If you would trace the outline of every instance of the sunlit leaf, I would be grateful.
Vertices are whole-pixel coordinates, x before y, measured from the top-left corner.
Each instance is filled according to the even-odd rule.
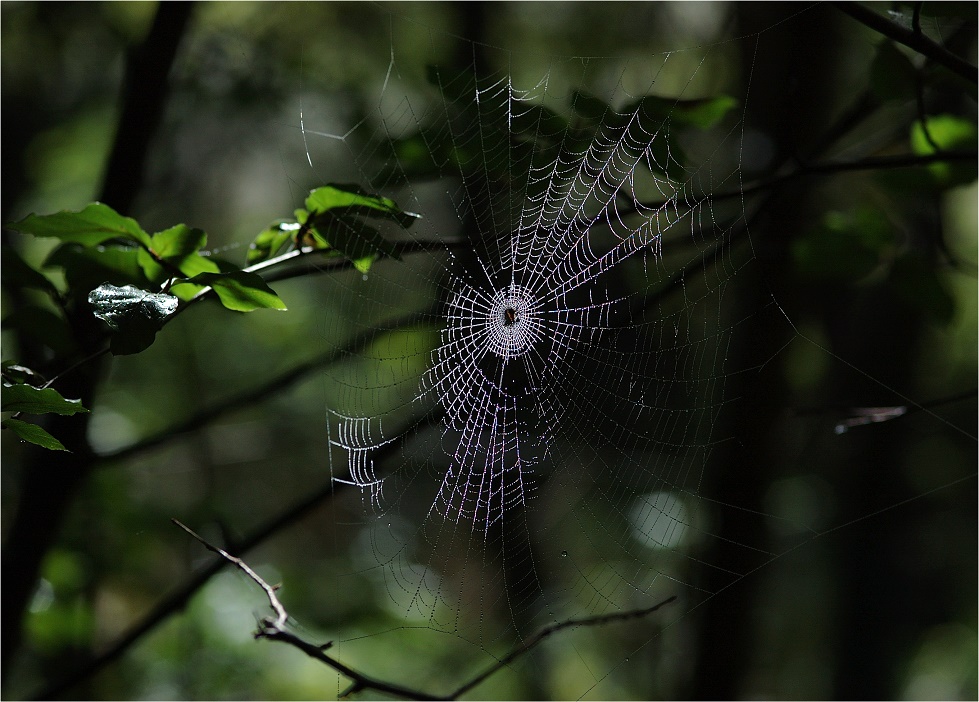
[[[261,309],[287,310],[286,305],[259,275],[241,270],[225,273],[202,273],[190,279],[188,283],[212,287],[224,307],[235,311],[248,312]]]
[[[312,214],[318,216],[329,212],[336,215],[354,215],[391,220],[405,228],[411,227],[420,215],[403,211],[394,201],[389,198],[369,194],[355,185],[328,185],[312,190],[305,202],[306,209]]]
[[[25,441],[42,447],[51,450],[67,451],[63,444],[45,430],[36,424],[12,418],[2,420],[2,426],[12,431],[20,438]]]
[[[975,150],[977,145],[977,127],[975,121],[947,114],[928,117],[924,124],[917,120],[912,126],[910,137],[911,148],[915,153],[925,155],[937,153],[936,146],[942,151],[965,150]],[[976,164],[974,158],[967,161],[940,162],[929,164],[928,169],[939,187],[946,188],[973,182],[976,178]]]
[[[138,255],[138,261],[146,276],[151,282],[159,284],[173,277],[190,277],[203,272],[219,272],[218,266],[206,256],[201,255],[200,250],[206,244],[207,238],[206,233],[199,229],[188,227],[182,223],[151,236],[151,250],[141,250]]]
[[[302,226],[299,222],[287,221],[283,220],[274,223],[260,233],[251,244],[246,256],[246,262],[250,265],[274,257],[283,246],[288,243],[291,239]]]
[[[73,415],[80,412],[90,411],[83,407],[80,400],[71,400],[65,398],[53,388],[40,389],[26,384],[16,384],[0,386],[0,409],[5,412],[18,412],[32,414],[41,414],[54,413],[64,415]]]
[[[126,239],[145,246],[150,246],[150,237],[134,219],[122,216],[110,207],[101,203],[91,203],[79,212],[64,211],[49,215],[29,215],[21,221],[8,225],[14,229],[40,237],[53,237],[67,243],[77,243],[87,246],[94,246],[111,239]]]

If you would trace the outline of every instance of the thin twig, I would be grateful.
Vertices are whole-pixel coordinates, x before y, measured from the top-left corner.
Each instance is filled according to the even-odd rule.
[[[922,33],[919,26],[917,31],[909,30],[891,21],[874,11],[856,2],[833,2],[832,5],[862,24],[906,46],[931,59],[973,83],[979,82],[979,72],[976,67],[938,44]]]
[[[163,601],[149,614],[134,626],[108,649],[82,666],[65,679],[43,690],[35,699],[48,699],[62,697],[75,686],[94,675],[121,656],[136,643],[175,613],[183,609],[194,595],[215,575],[226,565],[226,561],[217,560],[192,578],[175,593]],[[297,522],[338,494],[350,488],[347,483],[331,480],[322,487],[281,512],[260,526],[236,544],[236,550],[243,555],[279,532]],[[418,417],[397,433],[397,438],[376,451],[374,457],[378,463],[385,461],[398,452],[413,434],[413,429],[436,420],[444,410],[439,406]]]
[[[90,660],[63,679],[39,692],[33,699],[50,699],[63,697],[77,685],[95,675],[122,655],[159,625],[184,608],[195,594],[226,566],[226,561],[216,560],[192,577],[178,590],[162,601],[147,615],[98,656]],[[272,536],[304,517],[336,495],[350,488],[344,484],[331,481],[318,490],[300,500],[257,528],[238,543],[235,549],[240,553],[246,553],[264,542]]]
[[[417,700],[427,700],[436,699],[431,695],[409,688],[375,679],[351,668],[326,653],[331,644],[313,644],[284,629],[288,618],[288,613],[277,597],[276,588],[270,585],[262,578],[243,560],[210,543],[191,529],[176,519],[170,520],[206,547],[240,569],[263,589],[275,614],[275,618],[267,617],[261,619],[255,637],[285,642],[301,650],[309,656],[325,664],[353,681],[355,690],[371,689],[406,699]]]
[[[171,520],[208,549],[239,568],[263,589],[275,614],[275,618],[269,617],[261,619],[255,637],[286,642],[352,680],[351,686],[341,694],[341,698],[362,690],[373,690],[410,700],[454,700],[480,684],[527,653],[549,637],[566,629],[587,626],[598,626],[645,617],[677,599],[674,595],[657,604],[643,609],[568,620],[545,627],[513,649],[505,656],[447,696],[439,696],[399,685],[379,680],[353,669],[326,653],[333,643],[313,644],[285,629],[288,613],[276,594],[277,588],[270,585],[262,578],[243,560],[210,543],[177,519]]]
[[[510,665],[514,660],[530,651],[544,640],[554,634],[565,629],[586,626],[601,626],[607,624],[641,618],[645,617],[677,599],[674,595],[650,607],[642,609],[568,620],[544,627],[537,633],[471,680],[455,690],[447,699],[456,699],[478,685],[501,669]]]
[[[274,588],[268,584],[240,558],[233,556],[222,549],[211,544],[177,519],[171,519],[171,521],[197,540],[208,549],[229,561],[244,572],[264,589],[277,616],[274,620],[269,619],[263,620],[263,624],[269,627],[278,628],[284,627],[288,618],[288,614],[277,598]]]

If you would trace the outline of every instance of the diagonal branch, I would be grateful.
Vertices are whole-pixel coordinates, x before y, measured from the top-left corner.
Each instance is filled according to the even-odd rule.
[[[226,561],[218,560],[201,571],[176,592],[162,602],[103,653],[82,666],[63,680],[47,688],[37,695],[35,699],[59,698],[80,683],[98,673],[109,664],[120,657],[146,635],[186,606],[192,597],[215,575],[226,565]],[[340,493],[349,489],[349,483],[331,480],[318,490],[289,507],[253,531],[236,545],[238,553],[245,553],[256,547],[275,534],[292,525]],[[442,409],[438,407],[418,417],[398,433],[396,438],[375,453],[375,461],[384,462],[397,453],[412,435],[412,429],[434,420],[441,415]]]
[[[346,694],[361,690],[369,689],[405,699],[416,700],[429,700],[438,698],[420,691],[376,679],[353,669],[325,652],[332,646],[332,642],[319,645],[313,644],[290,632],[285,629],[288,614],[275,593],[277,588],[271,586],[241,559],[211,544],[180,521],[173,519],[172,521],[207,548],[240,569],[263,589],[276,616],[261,618],[255,637],[282,641],[297,648],[316,660],[321,662],[353,681],[353,685]]]
[[[33,699],[48,699],[61,698],[79,684],[95,675],[124,654],[140,640],[172,616],[184,609],[194,595],[227,565],[225,561],[217,560],[199,572],[185,583],[180,589],[159,603],[153,610],[98,656],[90,660],[61,680],[40,691]],[[335,482],[331,480],[321,488],[291,506],[256,529],[237,544],[237,550],[241,553],[246,553],[276,534],[309,514],[317,508],[348,488],[345,484]]]
[[[508,666],[521,656],[525,654],[552,635],[566,629],[587,626],[599,626],[612,623],[642,618],[673,602],[678,598],[674,595],[650,607],[642,609],[563,621],[543,628],[536,634],[522,643],[505,656],[468,682],[455,690],[447,699],[456,699],[477,686],[503,668]]]
[[[241,559],[211,544],[179,520],[171,520],[208,549],[239,568],[263,589],[276,616],[262,618],[259,622],[255,637],[285,642],[328,666],[351,680],[353,684],[340,695],[344,697],[360,691],[372,690],[404,699],[415,700],[455,700],[530,651],[547,638],[566,629],[587,626],[599,626],[611,623],[643,618],[676,600],[676,596],[672,596],[653,606],[643,609],[584,618],[566,620],[546,627],[513,649],[505,656],[447,696],[441,697],[403,686],[379,680],[347,666],[325,652],[332,646],[332,642],[316,645],[285,629],[288,613],[276,594],[277,588],[270,585]]]
[[[342,347],[329,351],[299,364],[259,386],[220,401],[155,434],[112,452],[104,454],[100,458],[114,461],[128,458],[160,445],[183,433],[199,430],[221,418],[246,406],[261,402],[273,395],[283,391],[316,370],[333,364],[352,354],[362,350],[379,336],[378,328],[371,328],[355,337]],[[402,316],[384,325],[383,329],[399,330],[420,324],[430,317],[431,312],[417,312]]]
[[[833,6],[862,24],[914,50],[975,84],[979,79],[979,72],[975,66],[949,51],[920,32],[920,25],[916,25],[917,31],[907,29],[891,21],[857,2],[832,2]]]

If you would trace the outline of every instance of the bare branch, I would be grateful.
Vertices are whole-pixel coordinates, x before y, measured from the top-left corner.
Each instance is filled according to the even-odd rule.
[[[212,545],[195,532],[175,518],[170,520],[197,540],[208,549],[224,558],[232,563],[243,571],[264,589],[277,616],[275,620],[268,620],[268,626],[282,628],[285,624],[288,616],[284,608],[275,595],[275,589],[270,586],[241,559],[231,555],[222,549]]]
[[[585,626],[600,626],[612,623],[631,620],[645,617],[677,599],[674,595],[650,607],[642,609],[563,621],[543,628],[536,634],[524,642],[480,674],[454,691],[447,699],[456,699],[478,685],[501,669],[508,666],[515,660],[531,650],[547,638],[560,631],[570,628],[575,628]]]
[[[381,327],[372,328],[358,335],[342,347],[327,352],[299,364],[259,386],[220,401],[194,414],[175,425],[113,452],[102,454],[101,458],[114,461],[127,458],[160,445],[183,433],[199,430],[228,414],[264,400],[277,393],[285,390],[309,374],[344,358],[363,349],[386,330],[401,330],[421,323],[431,316],[430,310],[409,314],[390,321]]]
[[[211,544],[180,521],[173,519],[172,521],[211,551],[217,554],[240,569],[263,589],[276,616],[261,619],[255,637],[281,641],[293,646],[352,680],[353,684],[346,694],[361,690],[370,689],[405,699],[418,700],[429,700],[438,698],[413,689],[375,679],[351,668],[326,653],[330,646],[313,644],[284,629],[288,615],[276,594],[276,589],[271,586],[242,560]]]
[[[405,699],[418,700],[454,700],[472,689],[534,648],[547,638],[566,629],[587,626],[598,626],[645,617],[677,599],[674,595],[653,606],[643,609],[569,620],[547,626],[512,650],[505,656],[447,696],[441,697],[403,686],[378,680],[353,669],[326,653],[333,643],[315,645],[285,629],[288,613],[276,594],[276,588],[272,587],[241,559],[210,543],[180,521],[173,519],[172,521],[211,551],[217,554],[240,569],[263,589],[276,616],[261,619],[255,637],[285,642],[340,673],[352,681],[351,686],[341,694],[341,698],[362,690],[373,690]]]
[[[133,626],[109,648],[70,674],[64,679],[41,691],[34,699],[61,698],[76,685],[93,676],[120,657],[147,634],[185,607],[194,595],[213,577],[225,567],[226,561],[216,560],[194,576],[177,591],[162,601],[138,623]],[[278,532],[298,521],[339,493],[348,489],[347,485],[330,481],[321,488],[283,511],[245,537],[237,546],[239,553],[245,553],[256,547]]]
[[[909,30],[891,21],[857,2],[833,2],[834,7],[843,12],[862,24],[914,50],[973,83],[979,81],[979,72],[976,67],[941,46],[922,33],[916,19],[914,30]],[[915,18],[919,15],[916,7]]]

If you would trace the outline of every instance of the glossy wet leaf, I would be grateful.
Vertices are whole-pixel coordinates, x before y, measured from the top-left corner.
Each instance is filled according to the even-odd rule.
[[[176,310],[178,299],[173,295],[162,293],[153,293],[130,286],[117,287],[109,284],[100,286],[89,294],[89,303],[93,306],[95,316],[104,321],[112,327],[117,328],[133,317],[143,317],[159,323]]]
[[[175,295],[161,293],[153,293],[131,286],[118,287],[106,284],[98,287],[89,294],[88,301],[94,307],[94,315],[106,323],[117,332],[110,338],[110,350],[115,355],[126,355],[140,352],[152,344],[158,331],[168,316],[176,310],[179,300]]]
[[[42,447],[51,450],[67,451],[63,444],[45,430],[36,424],[12,418],[2,420],[2,426],[16,434],[22,440]]]
[[[212,287],[224,307],[235,311],[248,312],[261,309],[287,310],[286,305],[259,275],[241,270],[224,273],[202,273],[190,279],[188,283]]]
[[[5,412],[19,412],[31,414],[41,414],[54,413],[64,415],[73,415],[90,411],[83,407],[80,400],[71,400],[63,397],[53,388],[40,389],[26,384],[16,384],[14,385],[3,385],[0,389],[0,409]]]
[[[24,219],[8,226],[14,229],[40,237],[53,237],[67,243],[76,243],[86,246],[95,246],[111,239],[124,239],[146,246],[150,246],[150,237],[134,219],[122,216],[106,204],[92,203],[77,212],[63,211],[48,215],[29,215]]]
[[[7,360],[2,362],[2,378],[10,384],[26,384],[36,386],[44,384],[45,378],[32,369],[19,364],[12,360]]]

